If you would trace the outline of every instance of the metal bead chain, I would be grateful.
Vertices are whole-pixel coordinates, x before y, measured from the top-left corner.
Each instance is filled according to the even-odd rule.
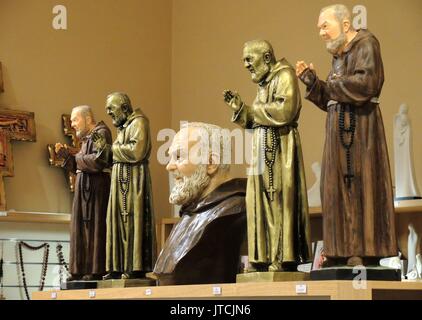
[[[21,269],[23,284],[27,300],[30,300],[30,296],[29,296],[24,267],[22,251],[22,246],[23,246],[30,250],[35,251],[44,248],[44,252],[41,277],[39,291],[42,291],[44,288],[45,281],[48,265],[49,248],[49,244],[47,243],[43,243],[42,245],[38,246],[32,246],[22,241],[21,240],[18,244],[19,256],[19,262]]]
[[[346,152],[347,173],[344,177],[344,181],[348,184],[347,185],[350,189],[352,180],[354,177],[352,165],[351,160],[351,148],[354,142],[355,131],[356,127],[356,115],[354,111],[351,107],[347,112],[346,110],[346,106],[342,104],[340,105],[339,120],[339,134],[341,143]],[[346,111],[349,115],[350,123],[349,127],[345,128],[345,115]],[[349,136],[349,143],[345,142],[345,136],[347,133]]]
[[[275,128],[271,127],[265,127],[264,130],[263,148],[264,156],[265,163],[268,169],[269,179],[269,188],[266,193],[270,193],[270,198],[272,202],[273,199],[273,194],[275,190],[274,187],[273,170],[273,166],[275,162],[276,154],[277,142],[275,134]],[[268,146],[268,140],[267,136],[268,132],[270,134],[271,140],[270,146]]]
[[[61,280],[63,279],[62,274],[62,268],[63,266],[68,273],[69,273],[69,269],[67,264],[65,261],[62,249],[63,248],[61,243],[58,243],[56,247],[56,251],[59,263],[59,275],[60,283],[64,282]]]
[[[128,213],[127,210],[127,196],[129,189],[130,185],[131,171],[131,166],[128,164],[121,163],[119,169],[119,185],[120,191],[123,197],[123,211],[125,219]],[[126,168],[126,177],[124,177],[124,168]]]

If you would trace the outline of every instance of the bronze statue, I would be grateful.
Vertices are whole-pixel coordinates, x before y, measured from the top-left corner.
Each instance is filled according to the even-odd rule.
[[[244,46],[243,57],[244,65],[251,74],[253,82],[258,85],[258,91],[254,102],[250,105],[246,105],[237,92],[224,91],[224,100],[233,111],[232,121],[244,128],[253,130],[253,160],[252,173],[248,178],[246,203],[247,209],[249,261],[257,271],[296,271],[296,264],[306,262],[310,257],[310,243],[307,195],[300,137],[297,127],[301,106],[300,92],[293,67],[283,58],[277,62],[270,42],[261,40],[247,42]]]
[[[71,152],[74,149],[60,143],[55,144],[55,151],[64,161],[63,166],[72,172],[76,173],[75,191],[72,210],[70,240],[70,256],[69,271],[71,275],[67,281],[78,280],[100,280],[105,273],[105,245],[107,201],[109,196],[110,182],[110,175],[107,168],[109,164],[100,157],[100,152],[93,141],[93,136],[101,136],[108,144],[112,141],[110,129],[102,122],[96,123],[91,108],[86,105],[73,108],[70,119],[72,128],[76,131],[77,138],[82,141],[81,149],[75,154]]]
[[[157,260],[154,271],[159,280],[159,285],[222,283],[235,282],[239,267],[241,246],[245,239],[246,233],[246,208],[245,201],[246,183],[245,179],[231,179],[229,173],[230,165],[222,163],[224,151],[228,151],[230,146],[230,139],[225,137],[221,128],[217,126],[203,123],[190,123],[177,133],[169,150],[170,160],[166,169],[175,176],[175,184],[171,192],[169,200],[172,204],[182,205],[180,212],[181,219],[173,228]],[[198,142],[201,148],[195,148]]]
[[[129,97],[123,93],[112,93],[107,97],[106,106],[106,113],[111,116],[114,125],[117,129],[117,137],[112,146],[99,136],[94,137],[99,149],[103,151],[103,157],[112,163],[112,179],[107,215],[106,266],[107,274],[103,280],[118,278],[127,279],[144,277],[146,273],[152,271],[156,256],[156,245],[151,178],[148,163],[151,150],[151,138],[148,118],[144,115],[140,109],[133,110]]]
[[[322,38],[326,43],[326,47],[333,56],[331,70],[326,81],[319,80],[312,64],[308,65],[302,61],[297,62],[296,73],[307,87],[306,98],[327,113],[326,136],[322,165],[321,188],[323,219],[323,231],[324,249],[327,259],[324,265],[328,266],[347,263],[349,266],[378,264],[380,257],[397,255],[392,185],[386,141],[379,103],[379,98],[384,80],[383,64],[380,51],[380,44],[373,34],[367,30],[354,30],[349,10],[343,5],[334,5],[322,9],[319,17],[318,26]]]

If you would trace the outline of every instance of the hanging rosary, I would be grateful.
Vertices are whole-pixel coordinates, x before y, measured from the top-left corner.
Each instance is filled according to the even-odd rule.
[[[66,264],[62,250],[62,248],[63,248],[61,243],[58,243],[56,247],[56,251],[59,263],[59,277],[60,285],[63,281],[62,270],[63,267],[69,274],[69,271],[67,263]]]
[[[19,261],[22,277],[25,293],[27,300],[30,300],[30,296],[29,296],[24,267],[22,251],[22,246],[23,246],[28,249],[34,251],[44,248],[44,253],[42,265],[41,279],[40,282],[39,291],[42,291],[44,288],[45,281],[47,270],[48,265],[49,245],[48,243],[43,243],[42,245],[38,246],[32,246],[22,241],[21,240],[18,244],[19,257]]]
[[[353,144],[354,140],[356,125],[356,115],[354,111],[350,105],[347,111],[346,106],[340,103],[339,122],[339,130],[340,140],[343,147],[346,151],[347,172],[344,176],[344,181],[349,189],[351,188],[352,178],[353,180],[354,176],[351,160],[351,148]],[[349,127],[345,128],[345,113],[348,113],[350,122]],[[345,143],[345,134],[349,135],[349,141]]]
[[[273,182],[273,166],[275,161],[276,153],[277,143],[275,135],[275,128],[271,127],[264,128],[263,148],[265,163],[268,169],[269,181],[269,187],[266,191],[270,198],[270,202],[274,200],[274,196],[275,190]],[[269,133],[271,137],[270,146],[268,146],[268,141],[267,134]]]
[[[127,222],[127,217],[129,214],[127,211],[127,196],[130,186],[131,168],[130,164],[122,163],[120,163],[119,170],[119,188],[122,195],[123,207],[123,211],[121,214],[123,217],[124,224],[125,223]],[[124,168],[126,168],[126,177],[124,177]]]
[[[3,257],[4,247],[4,243],[2,240],[1,245],[1,250],[0,267],[0,300],[4,299],[3,292],[3,261],[4,263]]]

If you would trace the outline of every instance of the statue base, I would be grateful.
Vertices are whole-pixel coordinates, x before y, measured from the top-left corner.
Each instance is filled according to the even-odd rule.
[[[118,288],[139,287],[143,287],[156,286],[156,280],[145,278],[141,278],[139,279],[115,279],[98,281],[98,285],[97,287],[98,289],[109,288]]]
[[[99,281],[90,281],[74,280],[76,281],[71,281],[65,282],[60,284],[60,289],[63,290],[73,290],[92,289],[96,289],[97,287],[97,282]]]
[[[355,267],[343,266],[337,266],[335,267],[329,267],[311,271],[310,276],[311,280],[316,280],[320,281],[325,280],[353,280],[355,279],[373,281],[401,281],[401,270],[392,269],[383,267],[369,267],[359,266]]]
[[[288,272],[280,271],[278,272],[253,272],[237,274],[236,281],[237,283],[258,282],[275,282],[296,281],[306,281],[310,279],[309,273],[299,272]]]

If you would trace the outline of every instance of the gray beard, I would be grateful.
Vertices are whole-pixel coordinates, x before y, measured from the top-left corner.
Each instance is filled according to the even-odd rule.
[[[209,185],[211,179],[210,178],[207,173],[207,169],[206,165],[199,165],[195,172],[189,177],[183,177],[183,180],[181,182],[175,181],[175,185],[172,190],[169,199],[169,203],[177,205],[184,205],[189,204],[200,197],[205,188]],[[176,172],[174,177],[181,177],[180,173]]]
[[[80,131],[76,131],[76,135],[78,139],[80,139],[84,138],[87,134],[87,130],[84,130]]]
[[[326,42],[326,47],[329,52],[333,55],[337,54],[338,53],[340,48],[347,42],[347,38],[345,33],[343,31],[336,39],[332,40]]]

